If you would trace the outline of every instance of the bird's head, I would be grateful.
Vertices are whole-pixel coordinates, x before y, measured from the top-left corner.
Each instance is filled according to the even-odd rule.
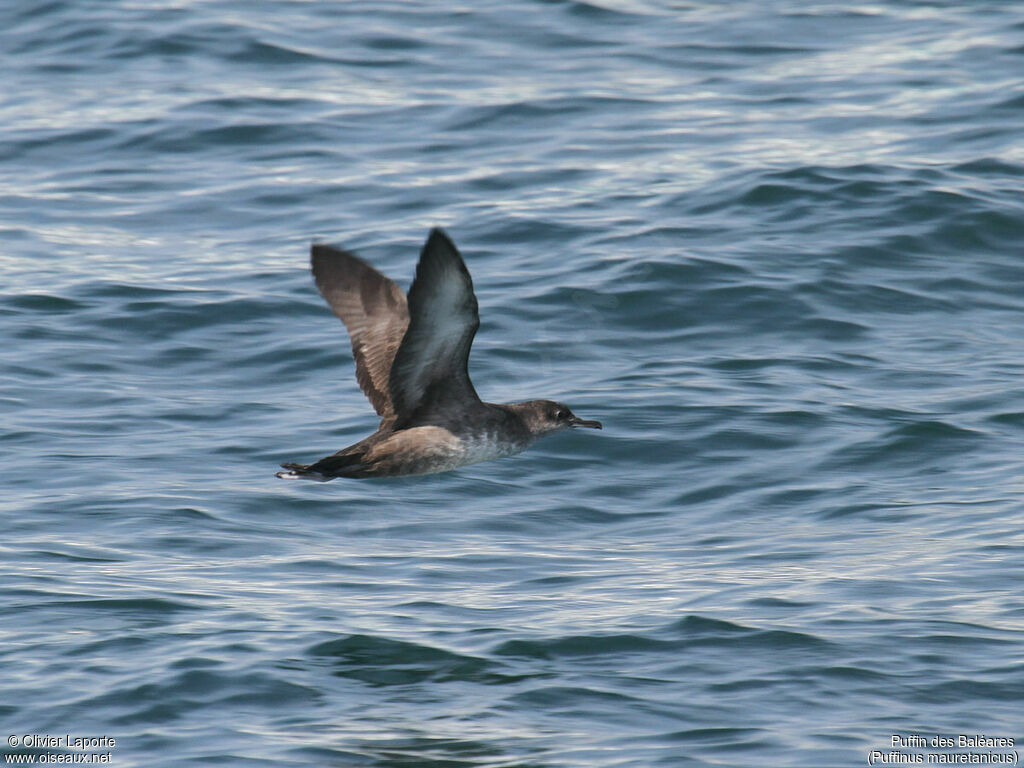
[[[569,428],[580,427],[602,429],[602,424],[598,421],[581,419],[575,416],[569,408],[563,404],[548,400],[536,400],[516,404],[512,407],[519,413],[528,428],[535,437],[539,437],[554,433]]]

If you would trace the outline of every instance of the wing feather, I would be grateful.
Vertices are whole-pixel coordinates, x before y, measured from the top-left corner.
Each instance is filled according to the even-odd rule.
[[[343,322],[349,334],[355,362],[357,381],[383,422],[393,421],[396,412],[390,392],[390,379],[392,366],[409,324],[409,314],[405,296],[395,283],[349,252],[314,243],[311,250],[311,265],[316,285],[332,310]]]
[[[465,407],[467,401],[480,401],[468,375],[468,358],[473,339],[479,326],[478,306],[470,275],[456,247],[443,231],[434,228],[422,249],[414,280],[408,295],[409,324],[390,371],[390,390],[398,427],[414,419],[442,409]]]

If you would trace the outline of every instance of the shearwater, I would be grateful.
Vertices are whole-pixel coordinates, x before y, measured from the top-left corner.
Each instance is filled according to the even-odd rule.
[[[520,453],[539,438],[572,427],[603,428],[600,422],[577,418],[566,405],[544,399],[508,404],[483,403],[477,394],[468,375],[468,355],[479,324],[478,306],[469,272],[455,245],[442,230],[434,228],[422,249],[414,280],[406,298],[396,284],[351,253],[318,243],[311,247],[312,274],[323,297],[348,330],[359,384],[381,419],[376,433],[310,465],[287,463],[277,477],[326,481],[336,478],[390,477],[445,472],[465,465]]]

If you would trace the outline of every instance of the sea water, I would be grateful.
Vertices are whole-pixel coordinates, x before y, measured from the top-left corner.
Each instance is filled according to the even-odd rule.
[[[96,754],[114,766],[441,766],[452,767],[847,766],[951,759],[972,752],[994,765],[1019,752],[1024,735],[1024,141],[1024,8],[1017,2],[482,2],[476,3],[55,0],[0,8],[3,85],[0,94],[0,416],[4,480],[0,500],[0,722],[9,760]],[[378,420],[357,386],[347,335],[311,284],[307,248],[316,239],[351,248],[407,289],[429,227],[442,225],[460,247],[475,281],[482,321],[469,365],[478,392],[492,402],[550,397],[606,427],[550,437],[523,454],[434,476],[383,481],[285,482],[273,477],[281,461],[311,462],[372,433]]]

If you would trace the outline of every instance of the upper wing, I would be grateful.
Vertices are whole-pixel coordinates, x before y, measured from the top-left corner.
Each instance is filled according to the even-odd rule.
[[[407,422],[418,409],[421,414],[450,406],[458,408],[470,400],[480,401],[468,376],[468,357],[473,338],[479,326],[478,307],[469,272],[452,241],[439,229],[433,229],[422,249],[414,281],[408,293],[409,325],[395,358],[390,377],[390,391],[398,423]]]
[[[312,271],[319,290],[333,311],[344,323],[350,336],[358,383],[383,421],[393,420],[396,412],[389,387],[392,365],[409,323],[409,314],[405,297],[395,283],[350,253],[324,245],[314,244],[311,250]]]

